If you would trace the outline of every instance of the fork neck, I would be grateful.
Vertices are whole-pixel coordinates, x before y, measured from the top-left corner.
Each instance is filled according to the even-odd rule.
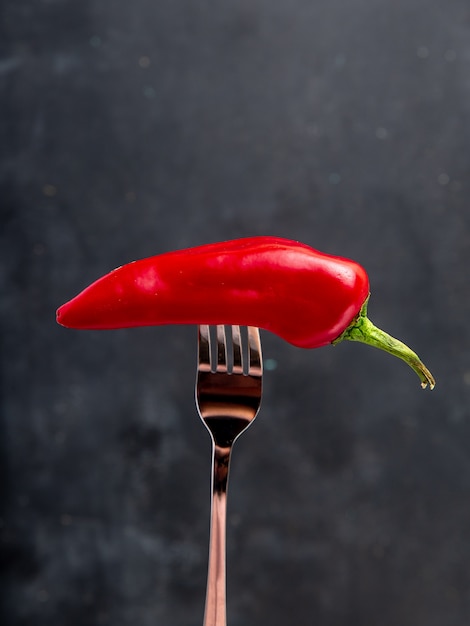
[[[213,476],[213,492],[217,494],[225,494],[227,491],[228,477],[231,451],[232,447],[224,447],[220,446],[214,442],[213,444],[214,448],[213,461],[214,461]]]

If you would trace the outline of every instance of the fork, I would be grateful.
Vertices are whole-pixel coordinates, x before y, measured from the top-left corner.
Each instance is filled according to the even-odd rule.
[[[226,526],[227,490],[232,444],[251,425],[259,410],[262,394],[262,354],[258,327],[247,327],[246,343],[239,326],[226,327],[222,325],[214,327],[200,325],[198,331],[198,362],[196,386],[196,403],[200,417],[211,434],[212,442],[212,497],[208,572],[204,626],[226,626]]]

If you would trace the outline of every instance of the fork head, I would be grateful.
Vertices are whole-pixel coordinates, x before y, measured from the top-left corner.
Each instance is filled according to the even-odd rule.
[[[211,327],[207,325],[200,325],[198,331],[198,364],[196,386],[196,402],[198,410],[216,445],[223,448],[230,447],[238,436],[248,427],[255,418],[259,410],[262,394],[262,359],[261,346],[258,328],[248,327],[241,330],[239,326],[226,327],[222,325]]]

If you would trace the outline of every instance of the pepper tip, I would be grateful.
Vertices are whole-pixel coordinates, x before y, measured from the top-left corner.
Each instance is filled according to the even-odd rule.
[[[60,325],[66,327],[66,325],[64,322],[64,305],[63,305],[57,309],[56,312],[56,322]]]

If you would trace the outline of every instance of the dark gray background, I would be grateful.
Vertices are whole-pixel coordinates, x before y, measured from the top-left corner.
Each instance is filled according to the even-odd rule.
[[[263,347],[268,364],[262,410],[254,427],[237,444],[233,460],[228,523],[228,625],[317,626],[466,626],[470,621],[470,365],[468,347],[470,235],[470,6],[467,0],[138,0],[3,0],[1,7],[0,65],[2,406],[1,413],[2,502],[1,525],[3,607],[1,621],[5,626],[198,625],[202,623],[208,546],[210,441],[196,414],[193,398],[196,352],[196,329],[176,327],[100,332],[74,332],[55,325],[55,309],[93,280],[124,262],[176,248],[251,234],[271,234],[297,238],[324,251],[354,258],[367,268],[372,283],[371,319],[418,350],[439,381],[434,392],[421,392],[416,375],[398,360],[354,343],[303,352],[264,332]]]

